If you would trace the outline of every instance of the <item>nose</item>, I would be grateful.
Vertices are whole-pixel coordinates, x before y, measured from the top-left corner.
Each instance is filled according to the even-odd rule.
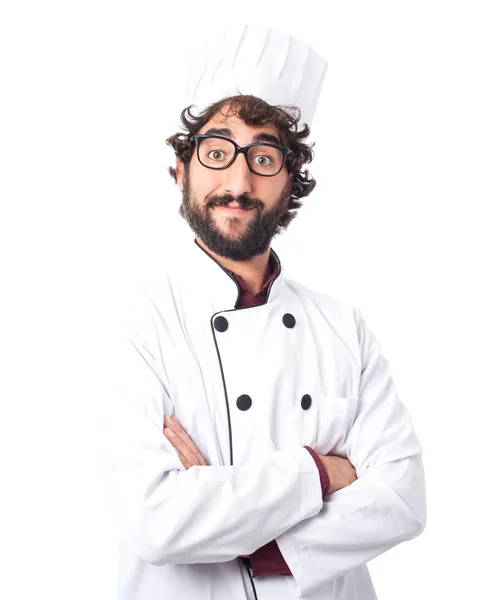
[[[242,154],[238,154],[233,164],[224,171],[225,175],[225,192],[237,197],[243,194],[250,193],[252,189],[251,182],[251,176],[253,175],[249,169],[247,164],[246,157]]]

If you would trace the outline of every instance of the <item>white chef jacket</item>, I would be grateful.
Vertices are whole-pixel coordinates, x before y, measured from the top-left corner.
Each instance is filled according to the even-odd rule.
[[[386,359],[357,307],[286,278],[280,262],[279,276],[270,283],[266,304],[235,310],[239,289],[235,279],[194,240],[171,255],[156,275],[141,281],[130,293],[114,346],[112,388],[102,407],[100,459],[105,490],[121,532],[117,600],[250,600],[291,600],[299,596],[313,600],[372,600],[377,598],[365,563],[391,548],[422,533],[426,523],[425,483],[421,447],[406,406],[399,400]],[[306,445],[323,455],[331,454],[349,458],[359,479],[322,499],[319,471]],[[248,555],[275,538],[293,576],[267,575],[254,578],[238,556]],[[175,449],[163,434],[164,414],[176,415],[208,464],[184,469]]]

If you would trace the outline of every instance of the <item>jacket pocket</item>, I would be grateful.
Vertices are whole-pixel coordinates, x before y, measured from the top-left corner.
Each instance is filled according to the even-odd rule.
[[[319,416],[318,431],[315,450],[320,454],[326,455],[331,454],[342,456],[346,456],[345,449],[345,443],[355,418],[358,401],[358,396],[348,396],[348,397],[329,395],[323,395],[319,402]]]

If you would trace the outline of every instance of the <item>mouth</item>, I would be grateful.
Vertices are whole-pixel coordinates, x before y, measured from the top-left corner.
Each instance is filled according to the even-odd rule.
[[[215,205],[214,208],[226,213],[233,214],[241,214],[249,212],[255,209],[253,208],[255,207],[245,208],[245,209],[234,203],[232,203],[228,205]]]

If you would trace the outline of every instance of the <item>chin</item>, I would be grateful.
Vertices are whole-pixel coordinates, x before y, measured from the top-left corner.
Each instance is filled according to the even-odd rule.
[[[245,231],[247,224],[242,223],[241,220],[234,217],[230,217],[225,220],[219,220],[216,224],[216,228],[221,235],[226,235],[230,236],[232,235],[236,236],[240,235]]]

